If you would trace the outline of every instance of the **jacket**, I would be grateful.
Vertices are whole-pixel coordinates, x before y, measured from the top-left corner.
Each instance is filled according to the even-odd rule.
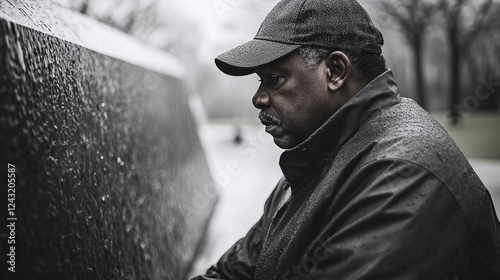
[[[500,279],[500,227],[490,195],[464,156],[444,129],[426,112],[410,99],[400,97],[392,73],[389,69],[372,81],[353,97],[305,141],[281,155],[280,165],[284,175],[266,202],[263,215],[244,238],[240,239],[206,274],[192,279],[256,279],[260,280],[289,279],[421,279],[429,280],[462,279]]]

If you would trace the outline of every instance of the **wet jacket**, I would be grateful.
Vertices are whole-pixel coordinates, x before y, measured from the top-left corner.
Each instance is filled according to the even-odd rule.
[[[500,279],[500,226],[489,194],[466,159],[446,132],[431,116],[410,99],[400,98],[391,72],[387,71],[378,77],[352,98],[323,125],[301,144],[283,153],[279,160],[284,176],[266,202],[263,215],[243,239],[239,240],[206,274],[193,279],[255,279],[262,280],[285,279],[414,279],[433,280],[458,279]]]

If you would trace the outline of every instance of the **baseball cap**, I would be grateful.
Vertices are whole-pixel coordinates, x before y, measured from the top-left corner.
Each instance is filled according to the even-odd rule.
[[[381,32],[376,28],[366,10],[356,0],[282,0],[274,7],[264,20],[253,40],[232,49],[218,56],[215,60],[217,67],[223,72],[229,75],[238,76],[248,75],[255,72],[255,67],[266,64],[286,55],[303,46],[323,48],[333,50],[381,54],[381,48],[384,42]]]

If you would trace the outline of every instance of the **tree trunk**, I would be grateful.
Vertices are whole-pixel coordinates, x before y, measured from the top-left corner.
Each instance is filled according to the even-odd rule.
[[[451,55],[450,56],[451,61],[450,62],[451,69],[450,70],[451,75],[450,84],[450,94],[449,92],[450,99],[451,113],[450,111],[451,123],[454,125],[458,124],[461,118],[460,105],[460,72],[461,62],[460,49],[460,45],[457,41],[453,40],[450,46]]]
[[[423,68],[422,45],[422,41],[418,39],[418,41],[414,43],[414,61],[415,73],[417,92],[417,101],[423,109],[428,110],[427,105],[427,101],[425,89]]]

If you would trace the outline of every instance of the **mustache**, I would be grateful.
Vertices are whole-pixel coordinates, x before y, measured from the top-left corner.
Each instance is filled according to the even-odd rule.
[[[262,123],[269,124],[281,125],[281,121],[275,116],[268,114],[264,112],[260,112],[258,116]]]

